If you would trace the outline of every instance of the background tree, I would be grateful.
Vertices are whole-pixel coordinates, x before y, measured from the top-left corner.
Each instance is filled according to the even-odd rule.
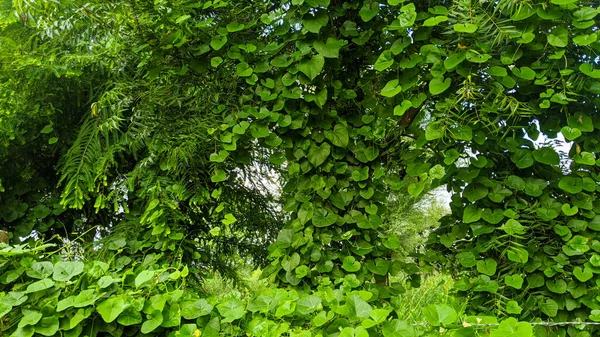
[[[531,337],[532,327],[515,319],[597,319],[598,302],[594,285],[596,236],[595,232],[596,146],[596,61],[592,60],[598,44],[594,26],[598,12],[593,1],[474,1],[466,0],[418,2],[391,0],[386,2],[310,0],[274,1],[215,1],[161,0],[153,2],[85,3],[74,1],[40,3],[13,1],[10,12],[2,11],[2,38],[22,49],[3,58],[1,72],[8,121],[2,137],[25,154],[2,154],[2,216],[12,234],[12,245],[0,250],[2,329],[15,336],[52,335],[143,334],[297,336],[414,336],[450,328],[459,335],[483,334],[495,319],[478,317],[490,313],[509,316],[490,335]],[[389,190],[404,190],[415,199],[430,187],[447,183],[452,194],[451,214],[443,219],[421,261],[457,267],[459,290],[473,297],[462,325],[453,307],[432,304],[425,312],[428,327],[412,327],[403,320],[397,299],[407,284],[389,281],[401,272],[408,275],[404,282],[419,284],[417,264],[392,259],[401,242],[383,226]],[[231,254],[260,260],[267,242],[276,236],[262,275],[276,287],[254,294],[235,293],[222,297],[205,294],[197,279],[207,267],[226,270]],[[559,130],[567,140],[576,140],[571,172],[562,171],[553,150],[534,147],[537,132],[552,138]],[[277,172],[284,185],[279,201],[257,187],[259,172]],[[584,336],[590,332],[571,327],[551,329],[561,335]],[[56,88],[80,100],[47,100]],[[48,149],[31,170],[24,158],[37,159],[39,148]],[[38,176],[49,184],[29,190]],[[41,70],[44,90],[30,91],[37,84]],[[57,246],[45,244],[46,231]],[[469,165],[456,164],[460,157],[468,158]],[[25,234],[28,245],[17,245]],[[541,326],[536,335],[550,333]]]

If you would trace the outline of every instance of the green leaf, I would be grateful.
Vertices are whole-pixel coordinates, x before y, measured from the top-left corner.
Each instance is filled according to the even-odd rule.
[[[331,152],[331,147],[328,143],[324,143],[319,146],[312,144],[309,149],[307,156],[308,161],[315,167],[317,167],[324,163],[329,156]]]
[[[369,317],[372,310],[372,308],[366,301],[362,299],[359,295],[353,294],[348,297],[346,304],[349,309],[349,315],[352,317],[356,317],[360,319],[365,319]]]
[[[343,261],[342,268],[347,271],[350,272],[356,272],[360,270],[361,266],[360,262],[356,261],[356,259],[352,256],[348,256],[343,259]]]
[[[33,336],[35,332],[35,328],[32,326],[24,326],[26,327],[18,328],[9,336],[12,337],[31,337]]]
[[[143,334],[147,334],[153,331],[161,325],[163,321],[163,318],[162,313],[157,311],[153,313],[148,316],[149,319],[145,321],[144,322],[141,327],[141,331]]]
[[[74,302],[75,296],[70,296],[68,297],[63,299],[59,301],[58,301],[56,309],[58,313],[59,312],[62,311],[73,306],[74,304]]]
[[[590,250],[588,243],[589,239],[580,235],[576,235],[563,246],[563,252],[570,256],[574,256],[581,255],[585,253]]]
[[[514,75],[523,79],[527,80],[531,80],[535,79],[536,73],[534,70],[526,66],[519,68],[515,67],[511,70]]]
[[[60,261],[55,264],[54,268],[53,279],[57,281],[61,281],[65,282],[78,275],[82,273],[84,268],[84,264],[79,261]]]
[[[50,288],[54,286],[55,282],[48,278],[29,284],[25,292],[26,293],[30,293],[42,291]]]
[[[501,322],[497,330],[491,331],[490,337],[533,337],[533,332],[532,328],[530,324],[526,322],[519,322],[514,318],[510,317]]]
[[[286,73],[282,78],[282,82],[286,87],[291,85],[296,82],[297,78],[298,77],[289,73]],[[235,128],[234,127],[233,132],[236,133]]]
[[[501,226],[500,228],[507,233],[507,234],[512,236],[517,235],[521,235],[525,233],[525,227],[521,225],[521,223],[516,220],[512,219],[509,219],[506,223]]]
[[[557,315],[558,309],[558,304],[553,300],[549,298],[545,300],[545,302],[540,303],[539,306],[542,312],[550,317],[554,317]],[[504,333],[503,335],[490,336],[493,337],[505,337]],[[517,337],[521,337],[520,335]]]
[[[527,263],[529,255],[528,251],[524,249],[515,247],[512,247],[508,250],[507,255],[508,259],[511,261],[524,264]]]
[[[211,154],[209,159],[211,162],[215,162],[219,163],[224,162],[227,157],[229,156],[229,152],[224,150],[220,150],[219,153],[213,153]],[[235,126],[234,128],[234,134],[235,132]]]
[[[583,183],[582,179],[578,177],[566,176],[560,179],[558,186],[563,190],[571,194],[576,194],[582,191],[583,187]]]
[[[428,8],[428,12],[435,15],[446,15],[450,12],[449,11],[446,6],[436,5],[432,7],[430,7]]]
[[[203,299],[197,299],[199,300],[191,301],[189,300],[181,302],[181,316],[186,319],[190,320],[195,319],[199,317],[207,315],[211,313],[213,309],[213,305],[210,304],[207,300]]]
[[[324,132],[326,138],[331,141],[333,145],[343,148],[347,147],[349,142],[349,138],[348,131],[346,127],[340,124],[336,124],[332,131],[328,130]]]
[[[245,27],[245,25],[240,23],[236,21],[232,22],[229,22],[231,23],[227,24],[226,28],[228,32],[236,32],[244,29]]]
[[[329,22],[329,14],[325,11],[320,11],[314,16],[310,15],[306,18],[302,20],[303,27],[307,30],[312,33],[319,33],[322,28]]]
[[[411,27],[414,23],[417,17],[417,15],[416,8],[414,3],[409,3],[409,4],[402,6],[400,9],[401,14],[398,16],[397,20],[399,27],[400,28],[404,28]]]
[[[527,168],[533,165],[534,163],[533,157],[531,151],[524,149],[519,149],[511,156],[511,160],[518,168],[522,169]]]
[[[69,321],[69,326],[71,329],[79,325],[81,322],[92,314],[94,310],[95,309],[91,307],[89,308],[84,309],[82,308],[77,310],[77,312],[73,315]]]
[[[446,174],[446,172],[443,166],[439,164],[434,165],[429,171],[429,174],[432,179],[443,179]]]
[[[121,315],[117,318],[117,322],[122,325],[126,326],[137,325],[141,323],[142,323],[143,319],[141,312],[137,311],[132,307],[128,307],[130,308],[125,309]]]
[[[573,275],[581,282],[585,282],[589,280],[593,277],[593,273],[591,269],[588,268],[582,269],[581,266],[576,266],[573,271]]]
[[[36,325],[44,315],[40,312],[35,310],[23,309],[21,311],[23,315],[23,317],[19,322],[18,327],[20,328],[24,327],[28,325]],[[1,307],[1,302],[0,305]],[[1,314],[0,317],[2,316]]]
[[[101,316],[105,322],[109,323],[115,320],[126,308],[130,306],[127,298],[123,295],[119,295],[121,296],[111,297],[104,301],[99,304],[96,308],[97,311]]]
[[[296,307],[296,311],[302,315],[308,315],[316,311],[321,307],[321,298],[315,295],[310,295],[303,297],[297,302]]]
[[[0,301],[0,318],[4,317],[7,313],[11,312],[11,311],[13,307],[12,305],[5,303]]]
[[[52,124],[49,124],[45,126],[40,132],[42,134],[48,134],[54,131]]]
[[[227,178],[226,174],[224,171],[217,169],[216,169],[214,173],[211,177],[211,181],[215,183],[221,182],[226,180]]]
[[[393,54],[390,50],[386,50],[379,56],[374,65],[375,70],[380,72],[390,67],[394,62]]]
[[[444,62],[444,67],[448,70],[454,69],[456,67],[465,60],[466,54],[465,52],[461,52],[457,53],[454,53],[449,56],[448,57]]]
[[[210,62],[212,67],[216,68],[221,64],[223,63],[223,59],[222,58],[217,56],[218,57],[212,57]]]
[[[394,109],[394,115],[398,116],[402,116],[408,109],[412,107],[412,102],[408,100],[403,100],[401,104],[400,105],[396,105]]]
[[[312,102],[314,101],[319,107],[323,107],[327,101],[328,95],[327,97],[328,90],[327,92],[327,88],[323,88],[322,90],[315,94],[307,93],[305,95],[305,100],[308,102]]]
[[[456,32],[463,33],[471,34],[476,32],[479,28],[478,25],[470,23],[461,23],[457,24],[454,24],[453,27]]]
[[[490,258],[486,258],[485,260],[481,260],[477,261],[477,271],[483,274],[490,276],[494,275],[496,272],[497,263],[494,259]]]
[[[367,22],[374,18],[379,12],[379,3],[375,2],[365,2],[362,8],[360,9],[359,14],[361,18],[364,22]]]
[[[331,212],[324,208],[318,208],[314,210],[314,214],[312,220],[313,225],[317,227],[325,227],[333,225],[337,220],[338,219],[338,215],[332,212]]]
[[[547,39],[548,43],[553,46],[558,47],[565,47],[568,45],[569,37],[568,39],[569,34],[568,30],[565,28],[561,26],[554,29],[551,34],[548,34]]]
[[[469,126],[465,125],[466,126],[459,126],[451,128],[450,131],[452,138],[459,140],[467,141],[471,141],[472,139],[472,130]]]
[[[241,77],[248,77],[252,75],[254,71],[254,69],[250,67],[249,63],[243,62],[236,65],[236,74]]]
[[[561,279],[553,280],[548,279],[546,282],[546,286],[551,292],[559,294],[563,294],[567,292],[567,285],[566,281]]]
[[[312,82],[315,78],[319,75],[323,69],[325,61],[323,55],[313,55],[310,60],[306,60],[301,61],[298,65],[298,70],[305,74]]]
[[[413,337],[417,336],[417,335],[413,327],[405,321],[400,320],[396,319],[391,320],[393,321],[386,321],[382,328],[382,332],[384,337]]]
[[[290,315],[295,311],[296,303],[288,300],[281,303],[277,309],[275,313],[275,317],[281,317],[285,316]]]
[[[523,179],[519,177],[514,175],[509,175],[511,176],[508,176],[505,182],[508,187],[517,190],[524,190],[526,185],[524,180]]]
[[[560,160],[559,156],[553,148],[549,147],[542,147],[542,148],[535,150],[534,150],[532,154],[534,159],[538,162],[548,165],[556,165],[560,164]]]
[[[368,179],[369,177],[369,167],[365,166],[360,169],[352,171],[351,176],[354,181],[363,181]]]
[[[584,151],[574,157],[574,161],[579,164],[583,165],[587,165],[591,166],[595,165],[596,161],[595,155],[592,153]]]
[[[95,289],[88,289],[81,291],[78,295],[74,297],[73,301],[73,305],[75,308],[79,308],[91,305],[95,302],[96,298],[95,293],[96,293]]]
[[[506,309],[507,313],[512,314],[517,314],[517,315],[521,313],[523,309],[518,305],[518,302],[511,300],[512,301],[508,301],[506,305]]]
[[[488,190],[485,186],[478,184],[471,184],[464,189],[463,195],[467,197],[467,198],[470,202],[474,202],[478,200],[482,199],[487,196],[488,192]]]
[[[483,211],[482,210],[477,208],[473,205],[469,205],[464,209],[463,214],[463,222],[466,223],[470,223],[478,221],[482,216]]]
[[[40,334],[46,336],[51,336],[55,335],[59,328],[59,317],[57,316],[53,316],[49,317],[43,317],[35,327],[35,332],[36,334]]]
[[[48,261],[44,261],[40,262],[35,262],[31,265],[31,269],[26,270],[26,274],[30,277],[38,279],[44,279],[51,275],[54,267],[52,263]],[[42,218],[44,217],[37,216],[35,217]]]
[[[590,132],[594,131],[594,126],[592,118],[586,114],[579,112],[574,113],[576,114],[570,115],[567,119],[568,125],[573,128],[576,128],[582,132]]]
[[[561,206],[561,209],[566,216],[572,216],[578,213],[579,209],[578,206],[572,206],[566,203]]]
[[[176,336],[181,337],[198,337],[195,335],[200,335],[199,330],[196,324],[185,324],[181,326],[179,330],[176,334]]]
[[[569,126],[564,126],[560,130],[566,140],[571,141],[576,139],[582,135],[582,131],[577,128],[573,128]]]
[[[441,23],[449,20],[450,19],[446,16],[435,16],[427,19],[423,22],[423,26],[428,27],[435,26]]]
[[[429,90],[432,95],[437,95],[442,93],[448,89],[450,87],[451,83],[451,79],[449,78],[444,79],[443,75],[442,77],[437,77],[432,79],[429,83]]]
[[[531,43],[534,40],[536,35],[535,34],[530,32],[527,32],[522,34],[520,39],[516,41],[518,42],[517,43],[527,44]]]
[[[458,320],[458,314],[453,308],[448,305],[442,304],[432,304],[434,305],[429,305],[423,310],[423,314],[427,322],[433,326],[446,326],[450,325],[454,323]]]
[[[506,275],[504,278],[505,284],[516,289],[521,289],[524,281],[523,277],[520,275]]]
[[[186,14],[187,15],[182,15],[178,17],[175,21],[176,24],[180,24],[186,21],[191,18],[191,16]]]
[[[213,49],[218,51],[219,50],[226,44],[228,40],[226,36],[213,36],[211,40],[210,45]]]
[[[380,258],[376,258],[375,261],[371,260],[367,260],[367,269],[373,273],[377,275],[382,275],[382,276],[387,274],[390,266],[390,262],[382,259]]]
[[[387,83],[381,91],[381,95],[385,97],[393,97],[395,96],[402,91],[402,87],[399,85],[399,81],[398,79],[394,79],[387,82]]]
[[[503,220],[504,216],[502,210],[498,209],[494,209],[493,211],[490,209],[485,209],[482,213],[482,218],[487,222],[493,224],[497,224]]]
[[[339,58],[339,50],[348,44],[348,41],[344,40],[338,40],[334,38],[328,38],[325,44],[321,41],[314,41],[313,46],[317,52],[326,58]]]
[[[484,53],[483,54],[478,52],[478,51],[471,49],[469,50],[468,50],[466,54],[466,58],[469,62],[474,63],[485,63],[491,59],[492,57],[490,54]]]
[[[145,283],[149,281],[154,277],[155,273],[155,271],[151,270],[144,270],[137,275],[134,283],[136,288],[138,288]]]
[[[245,309],[242,301],[238,299],[232,299],[221,303],[216,307],[223,318],[222,321],[224,323],[232,322],[239,319],[243,317],[245,313]]]
[[[599,12],[597,8],[589,7],[583,7],[578,10],[572,13],[575,21],[586,21],[594,19],[600,12]]]
[[[587,46],[597,41],[598,39],[598,35],[597,33],[594,33],[590,34],[585,34],[579,35],[573,38],[573,42],[578,45],[583,46]]]

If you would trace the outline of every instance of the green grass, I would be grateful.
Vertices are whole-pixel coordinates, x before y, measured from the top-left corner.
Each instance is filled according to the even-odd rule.
[[[409,289],[394,300],[394,307],[400,307],[397,311],[399,318],[405,320],[411,324],[423,323],[425,321],[423,311],[426,307],[432,304],[446,304],[452,306],[459,314],[465,311],[466,301],[463,299],[458,299],[453,296],[452,291],[454,282],[450,275],[439,273],[431,273],[433,274],[424,275],[420,287]],[[206,279],[204,285],[207,292],[221,298],[232,291],[238,291],[242,293],[242,296],[253,293],[260,293],[260,291],[271,287],[266,280],[260,280],[260,271],[247,269],[240,272],[240,278],[243,282],[236,284],[223,278],[217,273]]]
[[[401,307],[397,311],[399,318],[407,321],[412,324],[424,322],[423,310],[429,305],[434,304],[446,304],[451,306],[459,313],[463,312],[466,305],[465,301],[457,299],[452,295],[452,290],[454,282],[450,276],[445,274],[436,273],[428,275],[424,275],[420,288],[412,288],[408,290],[397,299],[394,304]]]

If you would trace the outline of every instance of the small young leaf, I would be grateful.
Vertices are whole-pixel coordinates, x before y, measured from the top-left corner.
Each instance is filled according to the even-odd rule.
[[[155,273],[155,271],[151,270],[144,270],[137,275],[134,283],[136,288],[138,288],[145,283],[149,281],[154,277]]]

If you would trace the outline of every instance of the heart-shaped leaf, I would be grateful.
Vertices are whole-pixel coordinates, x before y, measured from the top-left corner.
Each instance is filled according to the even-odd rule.
[[[331,141],[333,145],[343,148],[347,148],[349,141],[348,129],[344,126],[340,124],[336,124],[332,131],[328,130],[324,132],[326,138]]]
[[[313,144],[311,145],[308,152],[307,157],[310,163],[315,167],[320,166],[329,156],[331,152],[331,146],[326,142],[319,146]]]
[[[381,91],[381,95],[387,97],[393,97],[395,96],[402,91],[402,87],[399,85],[399,81],[398,79],[394,79],[387,82],[383,89]]]
[[[321,72],[324,66],[325,61],[323,55],[313,55],[310,60],[305,60],[301,61],[298,65],[298,69],[308,77],[311,81],[315,79]]]
[[[573,275],[580,281],[582,282],[586,282],[587,281],[593,277],[593,271],[588,268],[584,268],[583,270],[580,266],[576,266],[573,271]]]
[[[379,3],[375,2],[365,2],[362,8],[360,9],[359,14],[361,18],[364,22],[367,22],[374,18],[378,13],[379,11]]]
[[[451,83],[451,79],[449,78],[444,79],[443,75],[442,77],[437,77],[432,79],[429,83],[429,90],[432,95],[437,95],[442,93],[448,89],[450,87]]]
[[[576,139],[582,135],[582,131],[577,128],[573,128],[569,126],[565,126],[561,128],[561,132],[565,138],[566,140],[571,141]]]
[[[390,67],[394,62],[393,54],[390,50],[386,50],[379,56],[374,65],[374,69],[377,71],[382,71]]]
[[[338,40],[334,38],[328,38],[325,44],[321,41],[314,41],[313,46],[318,53],[322,55],[326,58],[339,58],[339,50],[348,44],[348,41],[344,40]]]
[[[453,28],[456,32],[469,34],[474,33],[479,29],[478,25],[470,23],[460,23],[458,24],[454,24]]]

